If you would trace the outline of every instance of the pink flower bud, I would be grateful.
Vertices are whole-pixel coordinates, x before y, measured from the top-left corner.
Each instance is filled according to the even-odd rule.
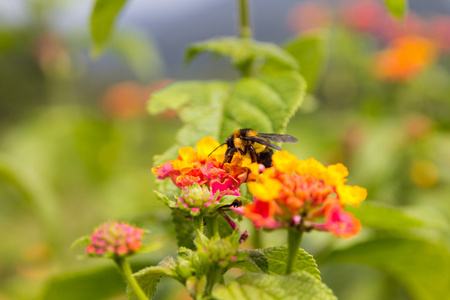
[[[91,236],[91,244],[86,247],[86,253],[92,256],[113,257],[117,257],[129,255],[138,250],[139,250],[142,245],[141,239],[144,232],[142,229],[134,227],[128,224],[112,221],[99,226]]]

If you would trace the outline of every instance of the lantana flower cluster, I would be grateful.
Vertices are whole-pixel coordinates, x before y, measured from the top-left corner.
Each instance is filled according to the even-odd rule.
[[[348,173],[347,168],[341,164],[336,164],[326,167],[314,159],[300,160],[286,151],[281,151],[273,154],[273,167],[264,170],[256,181],[247,183],[249,190],[254,196],[254,202],[236,210],[254,222],[256,227],[262,227],[271,229],[285,227],[295,227],[299,230],[306,231],[313,229],[330,232],[337,236],[347,238],[354,236],[361,230],[361,224],[353,215],[343,209],[346,204],[356,205],[365,199],[367,193],[365,189],[358,186],[350,186],[345,184]],[[252,166],[252,173],[258,174],[258,170]]]
[[[153,168],[152,171],[160,179],[170,178],[177,187],[183,190],[181,198],[178,198],[177,205],[183,209],[191,209],[193,215],[197,215],[199,210],[203,207],[207,207],[213,203],[217,204],[222,197],[229,195],[240,196],[239,186],[248,179],[248,167],[251,163],[250,159],[242,156],[239,154],[235,154],[231,163],[222,164],[225,154],[226,146],[222,146],[211,137],[207,137],[200,140],[196,145],[196,150],[191,147],[183,147],[178,152],[178,158]]]
[[[112,258],[113,257],[123,257],[131,254],[139,250],[142,246],[141,240],[144,232],[141,228],[137,228],[125,223],[120,223],[116,221],[111,221],[100,226],[91,234],[90,239],[91,244],[86,247],[86,253],[92,256]]]

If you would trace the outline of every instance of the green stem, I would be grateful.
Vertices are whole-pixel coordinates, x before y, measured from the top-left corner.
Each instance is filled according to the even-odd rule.
[[[212,217],[206,217],[205,219],[206,223],[205,225],[207,234],[208,232],[209,234],[209,238],[219,234],[219,219],[218,221],[219,216],[217,215]]]
[[[248,0],[238,0],[239,10],[239,34],[240,38],[247,40],[252,39],[252,31],[251,26],[249,9]],[[242,77],[251,77],[251,71],[253,63],[253,59],[251,59],[243,63],[238,66]]]
[[[143,291],[136,280],[132,275],[132,271],[130,266],[128,262],[125,258],[116,258],[114,260],[118,267],[128,284],[132,289],[134,293],[138,300],[149,300],[148,298]]]
[[[303,232],[298,230],[294,228],[290,228],[288,231],[288,255],[286,265],[286,275],[291,274],[292,270],[296,263],[298,253],[301,243]]]
[[[253,225],[252,239],[253,243],[253,247],[256,249],[261,249],[263,248],[261,235],[261,231],[256,229],[255,225],[254,227]]]
[[[213,224],[212,222],[213,236],[217,234],[219,234],[219,225],[218,216],[215,216],[212,220]]]
[[[246,0],[238,0],[239,2],[239,25],[240,37],[245,39],[249,39],[252,38],[252,32],[250,22],[250,16],[248,8],[248,1]]]
[[[201,238],[201,236],[204,232],[204,218],[201,216],[197,217],[193,217],[194,227],[196,235],[196,237],[199,241]]]
[[[206,297],[211,295],[214,284],[220,282],[222,275],[222,268],[219,267],[215,265],[210,269],[210,272],[208,278],[207,286],[205,290],[205,294],[204,296]]]

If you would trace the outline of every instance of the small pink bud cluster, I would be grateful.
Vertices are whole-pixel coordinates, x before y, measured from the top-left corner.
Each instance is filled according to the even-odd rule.
[[[92,256],[105,257],[122,257],[133,253],[139,249],[142,245],[141,239],[144,232],[142,229],[134,227],[125,223],[120,223],[116,221],[112,221],[104,224],[97,228],[91,236],[91,244],[86,247],[86,253]]]
[[[177,200],[176,204],[180,210],[184,211],[192,216],[197,216],[201,214],[203,208],[206,208],[211,205],[220,203],[216,196],[212,192],[210,188],[206,186],[202,186],[198,184],[193,185],[188,187],[183,190],[181,196]]]

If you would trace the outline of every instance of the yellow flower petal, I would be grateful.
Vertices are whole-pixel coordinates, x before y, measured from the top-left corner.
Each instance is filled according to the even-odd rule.
[[[344,184],[336,186],[336,191],[339,197],[341,205],[342,204],[348,204],[357,205],[367,197],[367,190],[364,188],[357,186],[342,185]]]
[[[273,167],[269,167],[271,168],[266,168],[261,175],[262,182],[263,181],[265,181],[271,179],[275,177],[275,168]]]
[[[298,162],[297,157],[287,151],[284,150],[282,151],[277,152],[272,156],[273,164],[277,170],[286,174],[290,174],[296,170]]]
[[[243,167],[249,167],[252,163],[250,158],[245,156],[242,156],[239,152],[235,152],[235,154],[234,154],[231,162],[230,163],[230,164],[239,165]],[[224,156],[222,159],[223,160]]]
[[[313,158],[310,158],[306,160],[299,160],[295,172],[299,175],[310,175],[317,179],[322,180],[323,180],[327,170],[322,164]]]
[[[220,153],[221,149],[219,148],[215,151],[214,150],[221,144],[214,139],[215,138],[209,137],[205,137],[200,140],[196,145],[197,153],[199,161],[200,160],[206,160],[210,154],[212,155],[214,154],[215,156]],[[215,153],[216,151],[220,151],[217,153]],[[213,151],[215,152],[211,153]]]
[[[190,168],[193,167],[193,162],[192,162],[188,160],[180,160],[176,159],[178,160],[173,160],[171,163],[172,169],[180,171],[186,168]]]
[[[188,161],[193,161],[197,160],[197,154],[194,148],[190,147],[183,147],[178,150],[178,154],[179,160]]]
[[[344,178],[349,174],[347,169],[342,163],[338,163],[338,164],[331,165],[327,167],[327,171],[323,179],[325,183],[326,184],[335,186],[343,184],[348,180]]]
[[[269,179],[265,181],[263,182],[265,183],[259,182],[247,182],[250,193],[262,201],[269,201],[279,196],[279,192],[282,188],[282,184],[277,180],[273,179]]]
[[[249,164],[248,167],[253,175],[255,175],[259,177],[260,173],[259,172],[259,164],[256,162]]]

